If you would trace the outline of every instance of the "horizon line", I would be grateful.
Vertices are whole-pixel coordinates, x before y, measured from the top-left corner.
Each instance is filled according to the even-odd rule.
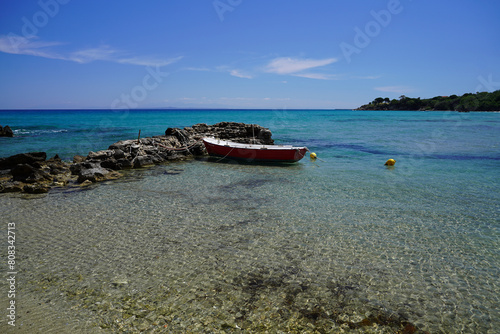
[[[126,108],[122,109],[100,108],[36,108],[4,109],[0,109],[0,112],[5,111],[118,111],[140,111],[163,110],[232,110],[236,111],[241,110],[241,111],[248,110],[355,110],[355,108],[188,108],[166,107],[160,108]]]

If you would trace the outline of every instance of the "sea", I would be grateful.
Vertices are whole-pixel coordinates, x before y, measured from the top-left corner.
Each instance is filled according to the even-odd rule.
[[[118,140],[160,135],[169,127],[185,127],[200,123],[213,124],[224,121],[258,124],[270,129],[276,144],[306,146],[319,157],[283,165],[262,165],[200,158],[125,171],[123,178],[84,188],[61,188],[42,195],[0,194],[1,241],[0,331],[22,333],[432,333],[500,333],[500,113],[483,112],[314,110],[60,110],[0,111],[0,125],[12,127],[15,138],[0,138],[0,157],[37,150],[70,161],[73,156],[104,149]],[[385,166],[387,159],[397,160],[395,166]]]

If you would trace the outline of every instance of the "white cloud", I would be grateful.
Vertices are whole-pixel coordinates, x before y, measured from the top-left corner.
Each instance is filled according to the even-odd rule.
[[[229,73],[232,76],[249,79],[255,78],[255,73],[260,72],[273,73],[283,75],[289,75],[313,79],[330,80],[339,78],[335,75],[320,73],[313,73],[310,70],[331,64],[337,61],[337,58],[317,59],[303,59],[280,57],[272,60],[262,67],[255,69],[240,69],[236,68],[231,65],[222,65],[218,66],[213,69],[201,67],[202,68],[194,67],[184,68],[184,70],[197,71],[213,71]]]
[[[302,77],[311,79],[328,80],[336,79],[336,77],[332,75],[317,73],[300,73],[296,74],[291,74],[298,77]]]
[[[357,79],[370,80],[378,79],[382,76],[357,76],[352,78]]]
[[[382,87],[375,87],[374,89],[378,91],[392,93],[396,93],[401,94],[413,92],[414,90],[413,88],[405,86],[384,86]]]
[[[98,60],[103,60],[108,61],[113,59],[113,56],[119,51],[111,49],[109,46],[103,46],[96,48],[86,49],[77,51],[70,54],[67,59],[75,62],[82,63],[86,63]]]
[[[62,56],[48,50],[47,48],[60,45],[63,43],[55,42],[48,42],[38,41],[33,38],[30,39],[12,34],[8,36],[0,36],[0,52],[8,53],[11,54],[28,55],[41,57],[55,59],[62,59]]]
[[[287,74],[296,74],[303,71],[311,69],[328,65],[333,63],[337,61],[337,58],[317,59],[301,59],[285,57],[280,57],[272,60],[268,63],[265,69],[266,72],[271,73],[286,75]]]
[[[203,71],[201,72],[208,71],[213,71],[209,68],[203,67],[185,67],[187,68],[183,68],[183,70],[192,71]]]
[[[124,58],[115,60],[119,63],[145,66],[165,66],[173,63],[178,61],[184,57],[180,56],[179,57],[168,59],[158,59],[143,57]]]
[[[252,79],[254,77],[249,74],[243,73],[239,70],[233,69],[234,70],[230,70],[230,75],[237,77],[242,78]]]
[[[253,79],[254,76],[248,72],[237,69],[231,68],[230,66],[224,65],[220,65],[215,68],[215,71],[228,73],[232,76],[238,77],[240,78]],[[202,70],[200,69],[196,69],[196,68],[193,70]],[[211,71],[208,68],[207,71]]]
[[[0,36],[0,52],[22,55],[27,55],[45,58],[71,61],[79,63],[88,63],[94,61],[109,61],[124,64],[128,64],[144,66],[164,66],[180,60],[182,57],[167,59],[156,59],[149,57],[127,57],[123,52],[106,45],[103,45],[99,47],[80,50],[65,54],[54,51],[53,47],[63,45],[63,43],[57,42],[51,42],[39,41],[36,37],[28,38],[12,34],[8,36]]]

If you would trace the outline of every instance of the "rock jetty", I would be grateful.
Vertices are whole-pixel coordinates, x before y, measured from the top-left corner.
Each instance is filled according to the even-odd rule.
[[[14,135],[14,134],[11,128],[8,126],[2,127],[0,124],[0,137],[13,137]]]
[[[72,163],[62,161],[57,155],[47,160],[46,152],[38,152],[24,153],[5,158],[0,158],[0,192],[45,193],[55,187],[79,187],[86,186],[102,181],[116,179],[123,175],[120,171],[133,168],[143,168],[166,162],[183,160],[208,155],[201,139],[206,136],[210,136],[242,143],[253,143],[270,145],[274,144],[271,131],[258,125],[230,122],[222,122],[212,125],[208,125],[203,123],[183,128],[168,128],[163,135],[145,138],[123,140],[110,145],[108,149],[95,152],[89,152],[87,156],[75,156]]]

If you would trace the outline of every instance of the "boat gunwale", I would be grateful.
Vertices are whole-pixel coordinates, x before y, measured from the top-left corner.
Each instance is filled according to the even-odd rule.
[[[263,149],[276,150],[304,150],[302,149],[308,150],[307,147],[301,147],[290,145],[276,145],[254,144],[250,144],[233,142],[228,140],[220,139],[212,137],[206,137],[202,140],[210,144],[225,147],[230,147],[240,149],[259,150]]]

